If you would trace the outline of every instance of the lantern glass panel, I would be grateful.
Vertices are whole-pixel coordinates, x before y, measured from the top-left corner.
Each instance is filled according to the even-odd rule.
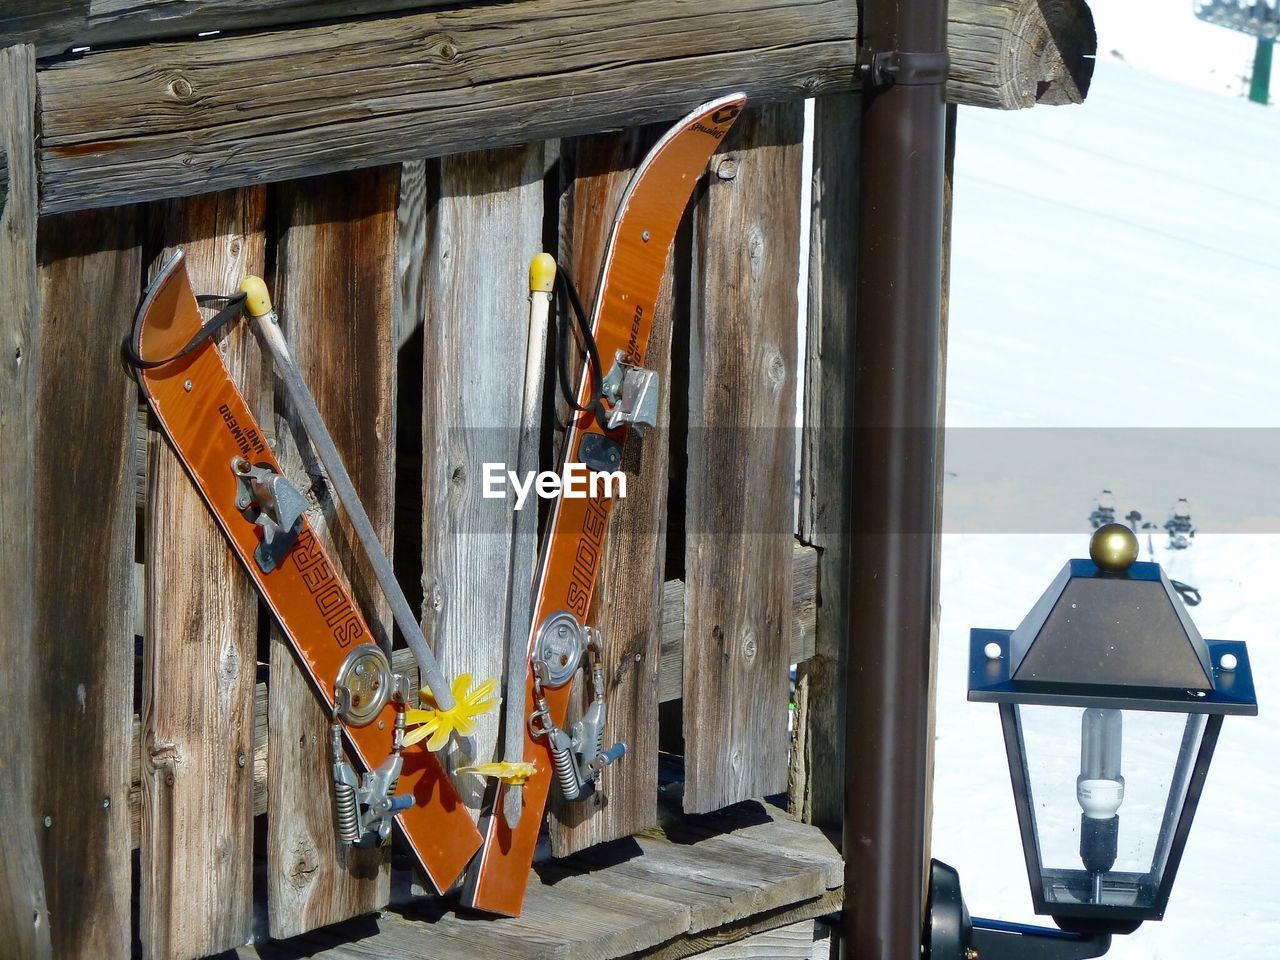
[[[1035,845],[1039,869],[1040,899],[1051,912],[1055,906],[1079,905],[1148,909],[1156,906],[1174,832],[1183,807],[1205,726],[1205,716],[1141,710],[1019,705],[1015,707],[1028,795],[1027,813]]]

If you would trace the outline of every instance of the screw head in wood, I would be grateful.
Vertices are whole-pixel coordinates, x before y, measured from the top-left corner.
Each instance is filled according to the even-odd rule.
[[[193,384],[192,380],[188,379],[184,381],[183,387],[186,392],[190,392],[193,388]]]

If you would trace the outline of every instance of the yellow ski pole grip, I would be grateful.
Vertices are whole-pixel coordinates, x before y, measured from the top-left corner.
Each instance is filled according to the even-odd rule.
[[[543,252],[536,255],[532,260],[530,266],[530,292],[552,293],[556,272],[556,262],[550,254]]]
[[[252,316],[257,317],[264,316],[272,311],[272,306],[267,286],[262,278],[254,276],[246,276],[239,287],[240,291],[246,295],[245,307]]]

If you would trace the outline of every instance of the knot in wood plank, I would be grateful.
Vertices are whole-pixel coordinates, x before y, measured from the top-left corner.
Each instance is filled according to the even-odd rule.
[[[194,88],[190,81],[186,78],[182,76],[178,76],[170,81],[167,86],[168,91],[173,98],[178,101],[185,102],[191,99],[194,93]]]
[[[294,845],[293,854],[286,876],[290,887],[297,891],[305,890],[314,882],[319,866],[319,862],[315,846],[307,837],[298,837]]]

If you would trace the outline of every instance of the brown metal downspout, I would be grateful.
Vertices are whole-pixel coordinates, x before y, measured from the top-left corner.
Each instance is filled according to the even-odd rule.
[[[845,642],[848,702],[844,839],[846,879],[843,921],[847,956],[859,960],[916,960],[922,934],[929,715],[930,640],[935,516],[941,293],[947,8],[945,0],[862,0],[863,105],[854,382],[850,575],[851,620]]]

